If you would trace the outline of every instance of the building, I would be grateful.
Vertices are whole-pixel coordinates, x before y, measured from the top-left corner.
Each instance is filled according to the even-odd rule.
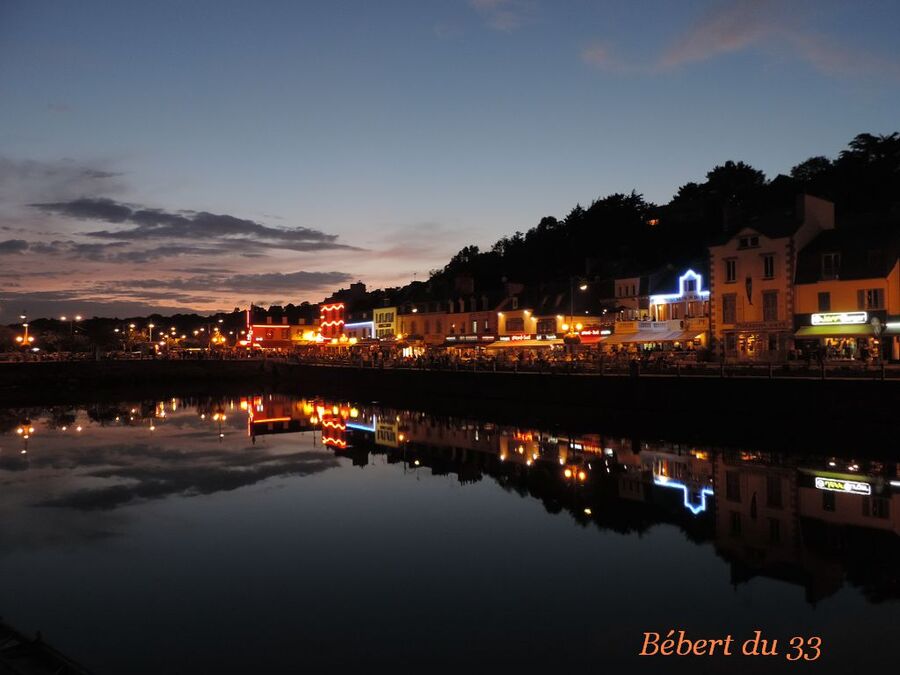
[[[614,334],[604,340],[603,347],[608,350],[634,352],[649,350],[677,350],[692,351],[707,347],[709,331],[709,290],[704,287],[703,273],[690,268],[677,273],[669,268],[644,277],[649,290],[644,307],[637,313],[621,310],[617,313]],[[629,315],[643,317],[630,319]]]
[[[340,338],[343,334],[345,322],[344,316],[346,307],[345,302],[335,301],[327,301],[319,305],[320,312],[319,317],[319,329],[320,333],[324,339],[328,340]]]
[[[649,319],[649,278],[645,275],[615,278],[613,284],[615,308],[621,320],[630,321],[640,321]]]
[[[395,339],[398,332],[398,325],[397,320],[398,308],[394,306],[376,308],[373,311],[373,319],[375,331],[375,337],[381,340]]]
[[[877,356],[895,360],[900,359],[900,328],[896,323],[900,314],[900,262],[898,258],[898,236],[886,229],[866,230],[846,229],[824,231],[799,253],[795,283],[795,335],[797,347],[803,351],[819,353],[831,360],[864,360]]]
[[[709,248],[711,343],[717,354],[729,358],[772,361],[784,358],[793,347],[794,281],[798,252],[822,232],[834,228],[834,207],[832,203],[809,195],[800,195],[792,211],[771,214],[749,221],[722,241]]]
[[[300,345],[315,342],[318,331],[318,325],[312,315],[315,306],[305,306],[294,308],[272,308],[268,311],[252,305],[246,312],[246,326],[238,345],[243,347],[287,351]]]

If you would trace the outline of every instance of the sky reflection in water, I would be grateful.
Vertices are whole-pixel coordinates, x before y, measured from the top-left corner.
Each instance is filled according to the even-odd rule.
[[[758,660],[650,662],[636,658],[643,631],[683,628],[703,637],[749,636],[756,627],[784,641],[795,634],[825,638],[822,669],[886,663],[900,609],[900,502],[896,461],[808,455],[776,456],[748,449],[721,451],[669,443],[503,426],[341,401],[266,396],[222,400],[127,402],[116,405],[0,411],[0,614],[26,632],[40,628],[51,644],[100,673],[217,672],[295,672],[299,670],[391,665],[399,671],[492,665],[502,673],[619,663],[639,672],[664,665],[670,670],[712,667],[758,673]],[[871,494],[840,493],[816,487],[816,476],[839,482],[830,485]],[[787,668],[781,657],[765,667]]]

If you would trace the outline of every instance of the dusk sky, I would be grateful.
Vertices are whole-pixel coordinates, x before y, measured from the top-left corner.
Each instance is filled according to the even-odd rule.
[[[23,309],[30,315],[134,315],[152,310],[216,310],[256,303],[315,301],[357,279],[375,288],[424,278],[465,244],[488,246],[499,237],[534,226],[545,214],[561,217],[576,203],[635,189],[653,202],[666,202],[681,185],[729,159],[746,161],[773,177],[812,155],[835,156],[857,132],[891,133],[900,127],[900,2],[781,1],[419,0],[371,2],[167,2],[0,0],[0,323],[11,323]]]

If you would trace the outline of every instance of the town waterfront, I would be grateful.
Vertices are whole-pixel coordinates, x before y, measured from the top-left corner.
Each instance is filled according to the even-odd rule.
[[[897,575],[900,568],[900,472],[893,447],[810,443],[797,436],[789,450],[673,440],[636,426],[611,433],[587,411],[576,421],[530,423],[527,413],[496,421],[479,414],[398,408],[347,393],[272,394],[252,389],[240,395],[192,398],[175,395],[2,409],[0,432],[3,532],[0,542],[0,615],[28,635],[40,629],[47,642],[94,673],[303,672],[490,667],[504,673],[618,666],[641,672],[662,667],[651,657],[638,657],[644,631],[684,630],[695,637],[751,637],[756,629],[786,646],[791,636],[822,637],[822,672],[888,663],[900,610]],[[668,660],[666,673],[727,667],[735,672],[759,672],[762,657]],[[767,670],[797,668],[782,656],[765,658]]]

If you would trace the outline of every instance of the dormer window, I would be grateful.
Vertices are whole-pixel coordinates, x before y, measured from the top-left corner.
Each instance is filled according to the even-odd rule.
[[[759,247],[759,237],[755,235],[751,236],[739,237],[739,242],[738,248],[741,249],[754,248]]]
[[[514,296],[511,301],[512,305],[512,309],[518,309],[519,304],[518,297]]]
[[[821,261],[821,275],[822,279],[836,279],[839,277],[840,269],[840,253],[823,253]]]
[[[684,279],[684,292],[692,293],[696,291],[696,280],[692,279]]]

